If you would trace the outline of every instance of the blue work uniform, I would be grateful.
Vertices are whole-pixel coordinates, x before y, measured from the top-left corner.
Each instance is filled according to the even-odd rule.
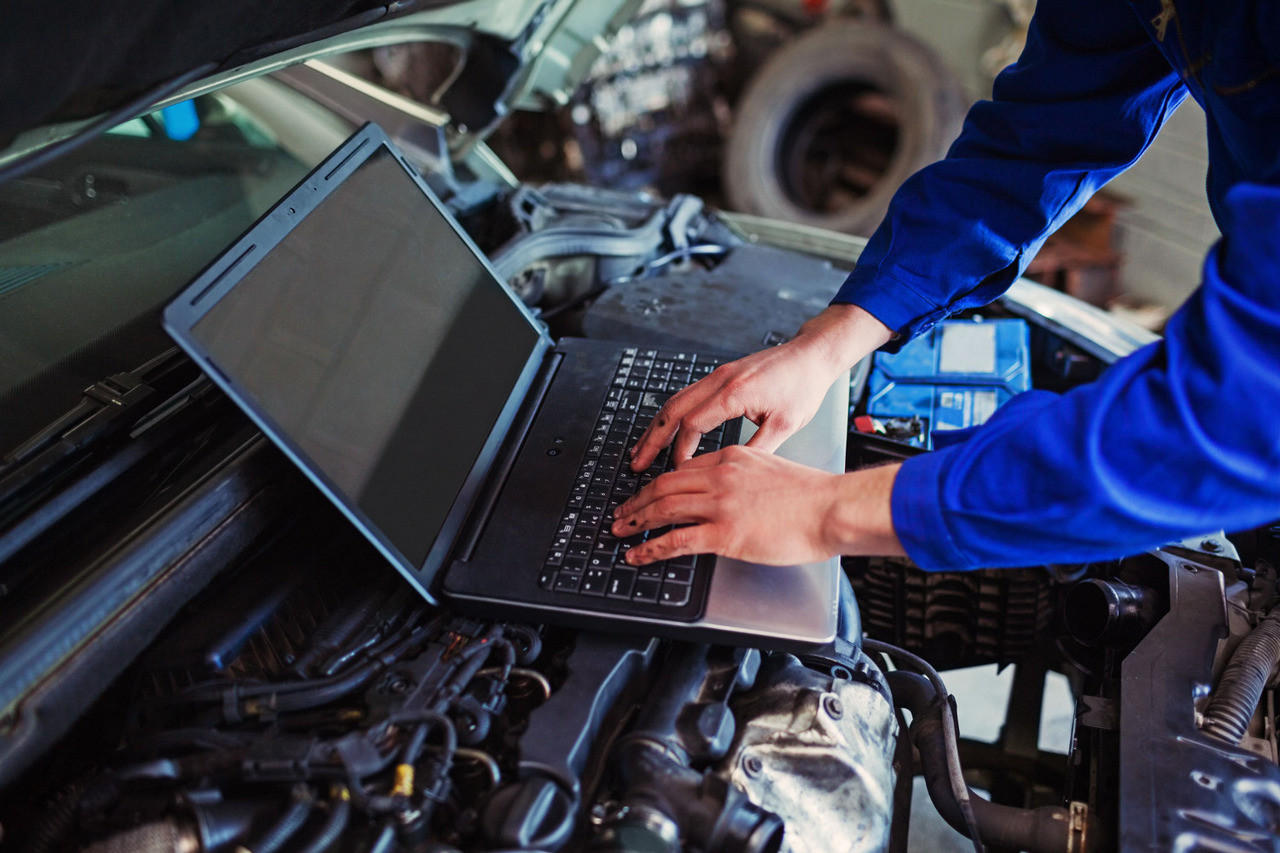
[[[1140,157],[1166,119],[1189,92],[1206,111],[1208,133],[1210,206],[1223,235],[1205,259],[1201,285],[1168,322],[1165,338],[1113,364],[1099,380],[1058,397],[1039,395],[1000,411],[966,442],[904,462],[892,492],[895,529],[909,555],[922,567],[936,570],[1086,561],[1121,556],[1213,529],[1243,530],[1280,518],[1280,3],[1186,0],[1040,0],[1021,59],[998,77],[992,100],[975,104],[946,159],[919,172],[905,183],[834,302],[859,304],[897,333],[896,347],[951,313],[992,301],[1013,282],[1049,235],[1084,204],[1091,194]]]

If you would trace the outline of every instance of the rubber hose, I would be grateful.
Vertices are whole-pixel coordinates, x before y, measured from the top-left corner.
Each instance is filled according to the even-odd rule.
[[[335,798],[331,803],[330,812],[324,824],[316,834],[299,849],[296,853],[325,853],[335,844],[347,827],[351,810],[351,802],[345,798]]]
[[[608,230],[573,226],[550,227],[527,236],[514,244],[498,250],[491,259],[495,269],[503,280],[508,280],[535,262],[546,258],[585,254],[621,257],[643,256],[657,249],[663,241],[663,227],[667,220],[667,210],[658,211],[640,227],[629,231]]]
[[[1280,612],[1273,612],[1263,619],[1236,648],[1224,670],[1205,713],[1204,732],[1233,745],[1239,745],[1245,734],[1263,693],[1280,659]]]
[[[886,675],[896,703],[912,713],[910,736],[919,753],[921,768],[930,798],[939,813],[956,831],[968,836],[966,823],[951,787],[948,773],[941,707],[944,702],[928,679],[918,674],[897,670]],[[1019,808],[992,803],[968,789],[974,817],[982,843],[996,847],[1024,850],[1030,853],[1062,853],[1075,849],[1072,845],[1070,812],[1062,807]],[[1087,831],[1086,838],[1094,834]]]
[[[375,589],[349,606],[338,610],[314,633],[306,649],[291,666],[291,670],[301,677],[308,677],[312,668],[339,650],[358,629],[366,625],[379,606],[388,596],[386,589]]]
[[[257,842],[244,846],[253,853],[276,853],[299,831],[310,815],[314,805],[314,801],[305,787],[295,788],[293,800],[275,824]]]

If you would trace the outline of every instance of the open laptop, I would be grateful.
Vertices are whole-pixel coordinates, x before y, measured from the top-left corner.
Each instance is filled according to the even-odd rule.
[[[627,566],[622,556],[631,544],[608,533],[611,508],[659,472],[630,473],[624,453],[669,393],[708,372],[717,361],[699,353],[659,352],[640,346],[579,339],[554,343],[379,128],[367,124],[197,277],[165,310],[164,326],[428,601],[444,597],[460,610],[501,618],[634,631],[685,639],[800,650],[830,641],[836,630],[839,560],[789,567],[761,566],[705,555],[650,567]],[[843,471],[848,389],[838,381],[814,420],[779,451],[798,461],[836,472]],[[707,438],[725,444],[746,439],[753,425],[735,421]]]

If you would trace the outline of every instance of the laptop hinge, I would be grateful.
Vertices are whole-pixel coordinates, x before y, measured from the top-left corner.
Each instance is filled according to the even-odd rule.
[[[530,430],[535,417],[547,394],[550,385],[564,357],[563,353],[553,352],[539,371],[526,397],[526,401],[512,425],[496,463],[476,503],[468,517],[454,553],[454,559],[465,561],[471,559],[477,544],[484,530]]]

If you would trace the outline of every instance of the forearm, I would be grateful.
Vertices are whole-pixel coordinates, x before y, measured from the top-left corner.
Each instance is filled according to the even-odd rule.
[[[847,555],[903,556],[905,552],[895,531],[891,511],[891,495],[901,464],[891,464],[842,474],[836,481],[831,502],[820,527],[829,553]]]
[[[821,365],[832,377],[850,368],[867,355],[882,346],[892,338],[891,330],[862,307],[851,304],[837,304],[830,306],[804,324],[793,339],[787,345],[811,355],[815,364]]]

